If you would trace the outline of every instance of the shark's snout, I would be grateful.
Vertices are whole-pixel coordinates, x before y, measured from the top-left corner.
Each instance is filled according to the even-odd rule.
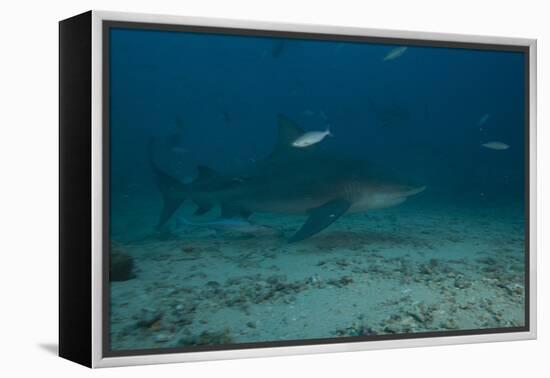
[[[396,206],[406,201],[408,197],[415,195],[425,190],[426,186],[415,187],[408,185],[394,185],[388,184],[374,187],[374,188],[366,186],[366,189],[360,197],[354,203],[351,210],[353,212],[361,212],[368,211],[372,209],[378,209]]]
[[[415,195],[424,191],[427,187],[425,185],[423,186],[410,189],[403,194],[407,197]]]

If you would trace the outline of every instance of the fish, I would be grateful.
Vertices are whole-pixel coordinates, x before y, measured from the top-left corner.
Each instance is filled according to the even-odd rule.
[[[480,126],[486,123],[490,116],[491,115],[487,113],[485,114],[480,118],[478,122],[478,126]]]
[[[223,119],[225,123],[230,123],[232,122],[232,118],[228,111],[222,111],[221,114]]]
[[[396,59],[400,57],[405,53],[408,48],[409,47],[403,46],[399,47],[397,47],[390,50],[388,54],[383,58],[383,61],[388,61]]]
[[[156,143],[153,137],[148,144],[148,160],[163,201],[156,229],[162,229],[186,200],[192,200],[197,206],[196,214],[203,214],[216,207],[220,208],[221,218],[229,219],[237,217],[247,219],[254,213],[269,213],[305,216],[305,221],[287,240],[290,244],[313,237],[327,228],[346,214],[368,212],[372,210],[395,206],[424,191],[426,186],[413,185],[388,177],[388,171],[380,171],[366,161],[324,153],[314,146],[306,149],[293,147],[292,143],[304,134],[304,130],[287,116],[280,113],[277,117],[277,138],[272,152],[244,171],[237,174],[224,174],[202,165],[197,166],[197,177],[190,183],[184,183],[161,168],[155,160]]]
[[[240,218],[221,218],[213,221],[203,222],[194,222],[182,217],[176,217],[176,227],[181,229],[181,226],[188,226],[212,229],[218,231],[233,232],[245,234],[271,234],[278,233],[278,231],[271,227],[252,222],[246,219]]]
[[[281,39],[279,39],[274,42],[271,53],[272,53],[272,57],[276,59],[282,54],[285,48],[285,40]]]
[[[327,136],[333,136],[333,135],[328,127],[325,131],[316,131],[306,132],[297,138],[292,142],[292,146],[298,148],[302,148],[310,146],[316,144],[320,142]]]
[[[336,52],[338,52],[346,46],[344,43],[337,43],[333,51]]]
[[[510,148],[510,146],[502,142],[496,141],[490,141],[492,142],[488,142],[481,145],[482,146],[489,149],[496,150],[506,150]]]

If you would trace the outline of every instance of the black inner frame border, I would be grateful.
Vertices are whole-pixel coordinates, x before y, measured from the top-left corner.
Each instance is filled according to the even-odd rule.
[[[103,218],[102,223],[103,238],[102,243],[102,358],[115,357],[232,350],[316,345],[388,340],[398,340],[458,336],[524,332],[530,331],[530,211],[530,46],[444,41],[422,39],[377,37],[337,34],[220,27],[183,25],[109,20],[103,20],[102,25],[102,152],[102,194],[103,198],[102,209]],[[515,52],[524,53],[524,141],[525,145],[524,168],[524,240],[525,244],[524,255],[524,327],[513,327],[442,331],[405,334],[391,334],[367,336],[345,336],[341,337],[258,342],[166,348],[151,348],[124,350],[111,350],[110,335],[110,284],[109,277],[110,255],[110,119],[110,30],[115,28],[145,30],[241,36],[333,41],[448,48]]]

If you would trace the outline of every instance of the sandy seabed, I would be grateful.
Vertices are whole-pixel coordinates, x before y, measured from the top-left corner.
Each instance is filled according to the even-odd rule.
[[[140,238],[157,218],[124,212],[112,218],[112,240],[133,258],[135,278],[111,283],[110,318],[112,350],[181,347],[290,340],[513,327],[524,326],[525,287],[523,210],[519,207],[493,208],[426,208],[405,204],[398,207],[365,214],[346,215],[321,233],[305,241],[290,244],[285,241],[304,221],[303,217],[255,214],[250,218],[255,222],[271,226],[285,234],[246,235],[188,226],[169,232]],[[151,214],[156,214],[159,204],[151,204]],[[183,212],[192,211],[190,204]]]

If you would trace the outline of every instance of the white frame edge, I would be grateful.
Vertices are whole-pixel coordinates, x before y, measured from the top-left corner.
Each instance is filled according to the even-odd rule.
[[[101,366],[103,358],[102,349],[102,308],[103,304],[102,285],[102,269],[103,229],[102,225],[103,219],[103,189],[102,165],[103,161],[103,138],[102,115],[103,109],[102,92],[103,88],[102,81],[102,18],[100,12],[92,11],[91,23],[92,33],[91,49],[92,69],[91,77],[92,81],[91,89],[92,107],[91,113],[92,117],[91,127],[92,151],[92,166],[91,170],[92,178],[91,182],[92,188],[91,208],[92,220],[91,244],[92,290],[91,296],[92,320],[92,329],[91,364],[93,368]]]
[[[419,347],[475,343],[536,339],[537,300],[536,281],[537,221],[537,185],[536,174],[537,150],[536,125],[537,91],[536,87],[537,67],[536,39],[487,36],[389,30],[309,24],[300,24],[194,17],[103,11],[92,11],[92,271],[92,367],[108,367],[245,358],[374,350],[410,347]],[[530,56],[529,79],[530,85],[529,124],[530,146],[530,220],[529,250],[530,258],[530,332],[524,332],[487,334],[360,342],[246,349],[182,353],[156,354],[116,357],[103,357],[102,348],[103,337],[102,332],[102,221],[103,217],[102,192],[102,145],[103,141],[102,128],[102,24],[103,20],[166,24],[298,32],[332,34],[454,42],[515,45],[528,47]]]

